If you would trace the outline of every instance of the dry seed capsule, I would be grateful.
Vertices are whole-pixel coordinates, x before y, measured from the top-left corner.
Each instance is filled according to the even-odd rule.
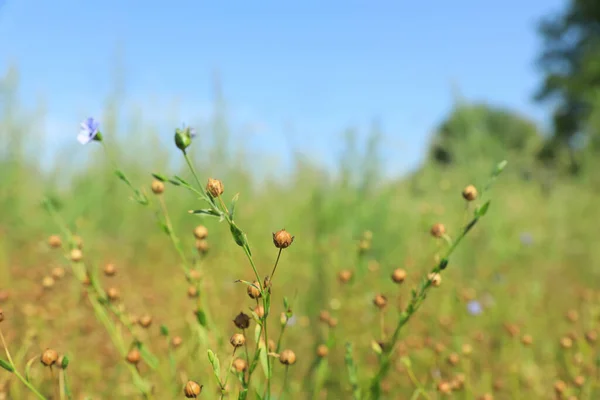
[[[236,358],[233,362],[232,365],[235,371],[239,373],[240,373],[246,370],[247,368],[247,363],[244,359],[240,358]]]
[[[134,348],[129,351],[126,357],[126,361],[130,363],[131,364],[138,364],[141,359],[141,355],[139,351],[139,350]]]
[[[47,348],[42,354],[41,357],[41,362],[46,366],[51,366],[57,362],[58,358],[58,354],[55,350]]]
[[[230,342],[233,347],[236,348],[243,346],[245,343],[245,339],[244,335],[240,333],[236,333],[230,338]]]
[[[397,283],[399,284],[404,282],[406,278],[407,275],[405,270],[400,268],[394,270],[391,277],[393,282]]]
[[[195,246],[199,253],[203,254],[207,253],[210,247],[210,246],[207,240],[203,239],[201,240],[196,240]]]
[[[52,269],[51,274],[53,278],[57,280],[62,279],[65,275],[65,269],[61,267],[56,267]]]
[[[387,304],[387,299],[384,295],[380,294],[377,294],[373,300],[373,304],[380,309],[383,309]]]
[[[477,197],[478,193],[476,188],[472,185],[467,185],[469,186],[465,187],[462,193],[463,198],[468,201],[474,201]]]
[[[0,322],[4,321],[5,317],[3,310],[0,307]]]
[[[42,287],[45,289],[49,289],[53,287],[55,283],[54,279],[53,278],[49,276],[45,276],[42,281]]]
[[[104,270],[103,270],[105,275],[111,277],[115,275],[116,273],[116,267],[113,263],[109,263],[105,265]]]
[[[117,288],[112,287],[108,289],[106,293],[109,300],[114,301],[118,300],[120,298],[120,294]]]
[[[258,281],[254,281],[252,285],[248,285],[247,290],[247,292],[250,298],[255,299],[260,298],[261,296],[260,285]]]
[[[338,279],[340,283],[344,284],[349,282],[353,276],[352,271],[348,270],[343,270],[338,273]]]
[[[530,346],[532,344],[533,340],[531,335],[526,334],[522,336],[521,340],[522,344],[526,346]]]
[[[250,317],[246,314],[242,312],[240,312],[235,318],[233,321],[236,327],[243,330],[243,329],[247,329],[250,325]]]
[[[183,342],[182,338],[180,336],[176,336],[172,338],[171,343],[172,347],[175,348],[179,347]]]
[[[438,273],[430,273],[428,276],[428,278],[431,282],[432,286],[437,287],[439,287],[441,284],[442,279],[440,274]]]
[[[323,358],[327,356],[329,351],[328,347],[326,345],[322,344],[317,347],[317,355],[318,357]]]
[[[205,226],[201,225],[199,225],[194,229],[193,233],[196,239],[201,240],[206,239],[208,236],[208,230]]]
[[[440,238],[444,236],[446,232],[445,226],[444,225],[440,223],[437,223],[433,225],[430,232],[432,236],[436,238]]]
[[[296,361],[296,356],[294,352],[292,350],[286,349],[281,352],[280,357],[280,362],[285,365],[293,365]]]
[[[261,319],[264,317],[264,307],[261,305],[257,305],[254,309],[255,314]]]
[[[194,298],[198,297],[198,291],[196,287],[194,286],[189,286],[187,292],[188,297],[190,298]]]
[[[81,250],[79,249],[72,249],[70,253],[70,257],[72,262],[79,262],[83,259],[83,255]]]
[[[197,398],[198,395],[200,395],[203,386],[200,385],[194,381],[189,380],[186,384],[184,389],[184,393],[187,399],[188,398]]]
[[[288,247],[293,243],[294,238],[295,237],[290,234],[284,229],[277,232],[273,233],[273,242],[275,246],[276,247],[280,249],[284,249]]]
[[[48,239],[48,245],[52,248],[58,248],[62,246],[62,242],[61,238],[57,235],[51,235]]]
[[[147,328],[151,325],[152,321],[152,317],[151,316],[146,314],[147,315],[143,315],[139,320],[139,323],[142,327]]]
[[[154,180],[151,185],[151,189],[154,194],[158,195],[163,193],[165,188],[164,183],[158,180]]]
[[[213,198],[216,198],[220,196],[224,192],[224,188],[223,183],[219,180],[211,178],[209,178],[207,183],[206,190]]]

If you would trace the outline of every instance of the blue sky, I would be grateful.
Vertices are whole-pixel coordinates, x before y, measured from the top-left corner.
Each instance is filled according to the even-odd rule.
[[[365,136],[374,118],[380,121],[385,134],[386,172],[396,175],[416,166],[424,154],[432,130],[452,106],[454,86],[467,100],[482,100],[515,108],[543,122],[547,111],[530,101],[540,77],[533,63],[540,44],[534,28],[539,18],[564,6],[565,0],[526,0],[485,1],[477,0],[396,1],[317,0],[289,1],[175,1],[167,2],[128,0],[91,1],[61,0],[0,0],[0,72],[4,73],[10,63],[19,67],[23,103],[32,106],[42,97],[46,105],[46,136],[52,138],[52,150],[75,140],[80,119],[98,114],[113,87],[116,53],[121,54],[126,109],[135,106],[143,108],[145,119],[160,128],[165,138],[172,140],[172,126],[206,117],[211,112],[213,71],[219,70],[230,116],[237,133],[253,151],[286,155],[294,147],[323,164],[334,165],[341,147],[340,137],[344,128],[355,127]]]

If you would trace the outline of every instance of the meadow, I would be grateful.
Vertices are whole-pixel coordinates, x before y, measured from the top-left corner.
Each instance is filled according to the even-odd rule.
[[[600,287],[598,239],[598,180],[591,171],[574,178],[554,174],[549,181],[542,171],[526,177],[520,167],[531,162],[521,154],[505,152],[493,158],[472,156],[457,165],[441,166],[426,160],[418,171],[394,178],[384,177],[374,135],[365,143],[350,141],[335,174],[297,155],[293,170],[284,176],[249,172],[260,157],[228,143],[227,117],[219,112],[201,130],[175,126],[172,132],[156,132],[138,115],[124,115],[113,98],[104,113],[85,123],[81,143],[77,143],[78,121],[73,121],[73,145],[62,149],[51,169],[44,167],[38,157],[43,147],[37,112],[20,107],[15,85],[8,79],[3,82],[0,121],[0,326],[2,337],[0,399],[170,399],[187,398],[228,399],[600,399]],[[478,145],[493,147],[492,140]]]

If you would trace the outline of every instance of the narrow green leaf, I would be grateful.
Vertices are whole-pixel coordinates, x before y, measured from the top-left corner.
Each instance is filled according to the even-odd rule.
[[[174,180],[175,180],[181,184],[188,186],[190,186],[189,183],[182,178],[176,175],[175,177],[174,175]]]
[[[206,328],[207,324],[207,322],[206,313],[202,310],[196,310],[195,315],[196,313],[197,320],[198,322],[201,326]]]
[[[9,372],[14,372],[14,368],[11,365],[11,364],[6,361],[2,359],[0,359],[0,367],[1,367]]]
[[[153,354],[150,351],[144,344],[140,342],[138,345],[139,350],[142,357],[146,363],[152,370],[156,370],[158,368],[159,362],[158,358]]]
[[[30,382],[31,380],[31,368],[33,364],[33,362],[40,359],[38,356],[31,358],[27,363],[25,367],[25,377],[26,381]]]
[[[163,336],[169,336],[169,331],[167,326],[163,324],[163,325],[160,326],[160,334]]]
[[[170,179],[167,181],[175,186],[181,186],[181,183],[180,182],[173,179]]]
[[[116,176],[121,180],[129,185],[131,185],[130,181],[129,181],[125,175],[121,170],[118,169],[114,171]]]
[[[152,173],[152,176],[156,179],[162,182],[164,182],[168,181],[168,178],[162,174]]]
[[[206,216],[221,217],[221,214],[216,211],[212,209],[202,209],[198,210],[190,210],[189,213],[192,214],[200,216]]]
[[[507,160],[504,160],[497,164],[493,172],[493,176],[496,177],[504,170],[507,164]]]
[[[235,209],[237,202],[239,198],[239,193],[238,193],[232,198],[231,203],[229,209],[229,215],[231,220],[235,219],[234,218]]]
[[[211,364],[213,368],[213,372],[215,377],[216,378],[219,385],[219,386],[223,386],[221,382],[220,375],[220,363],[218,358],[213,351],[209,349],[208,351],[208,355],[209,361]]]
[[[261,364],[261,366],[265,374],[266,379],[270,379],[271,377],[271,372],[269,368],[268,369],[269,364],[267,359],[268,355],[268,351],[264,343],[261,343],[259,347],[261,351],[259,355],[259,359]]]
[[[482,206],[477,208],[475,212],[476,217],[483,217],[487,212],[489,208],[490,204],[490,200],[487,201],[487,202],[482,205]]]
[[[230,230],[236,244],[240,246],[244,246],[246,238],[243,232],[235,223],[231,223],[230,226]]]

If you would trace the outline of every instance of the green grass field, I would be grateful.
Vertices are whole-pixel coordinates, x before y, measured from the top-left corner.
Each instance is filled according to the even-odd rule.
[[[600,399],[600,253],[598,249],[599,181],[592,169],[575,178],[548,174],[537,168],[529,179],[523,177],[523,166],[532,163],[523,153],[495,151],[496,141],[482,139],[464,154],[479,154],[474,148],[492,149],[493,157],[470,156],[444,169],[427,160],[416,173],[393,179],[383,178],[376,152],[354,155],[349,150],[336,175],[298,157],[290,175],[250,174],[261,157],[239,153],[236,145],[218,146],[227,131],[225,117],[217,116],[210,130],[200,130],[186,151],[199,179],[199,185],[173,140],[166,143],[137,117],[117,129],[117,104],[110,104],[100,119],[103,141],[81,146],[76,142],[61,151],[52,169],[44,168],[38,158],[45,144],[35,122],[42,116],[23,109],[5,81],[0,126],[0,284],[1,331],[9,354],[0,353],[0,399],[174,399],[192,397],[202,385],[201,399],[501,399]],[[445,265],[445,253],[489,199],[489,208],[458,245],[438,277],[428,281],[429,272]],[[274,245],[273,233],[283,229],[295,237],[290,246],[280,250]],[[212,197],[204,191],[209,178],[219,179],[224,186],[223,195]],[[496,165],[504,159],[509,162],[488,191],[483,191]],[[478,189],[478,199],[467,203],[461,193],[470,183]],[[250,317],[249,328],[239,329],[232,320],[242,312]],[[446,235],[437,239],[429,232],[436,222],[445,225]],[[241,332],[246,343],[234,349],[229,339]],[[160,187],[152,173],[167,178],[162,194],[154,194]],[[413,289],[426,288],[426,298],[411,295]],[[131,188],[114,174],[117,167],[130,183]],[[260,282],[257,287],[247,286],[257,280],[250,261],[254,262]],[[258,300],[248,297],[249,288],[263,294]],[[279,259],[273,280],[264,284]],[[198,209],[221,216],[188,213]],[[232,221],[232,198],[239,193]],[[199,225],[206,227],[207,237],[201,232],[193,233]],[[270,310],[266,319],[256,307]],[[400,320],[406,324],[393,336]]]

